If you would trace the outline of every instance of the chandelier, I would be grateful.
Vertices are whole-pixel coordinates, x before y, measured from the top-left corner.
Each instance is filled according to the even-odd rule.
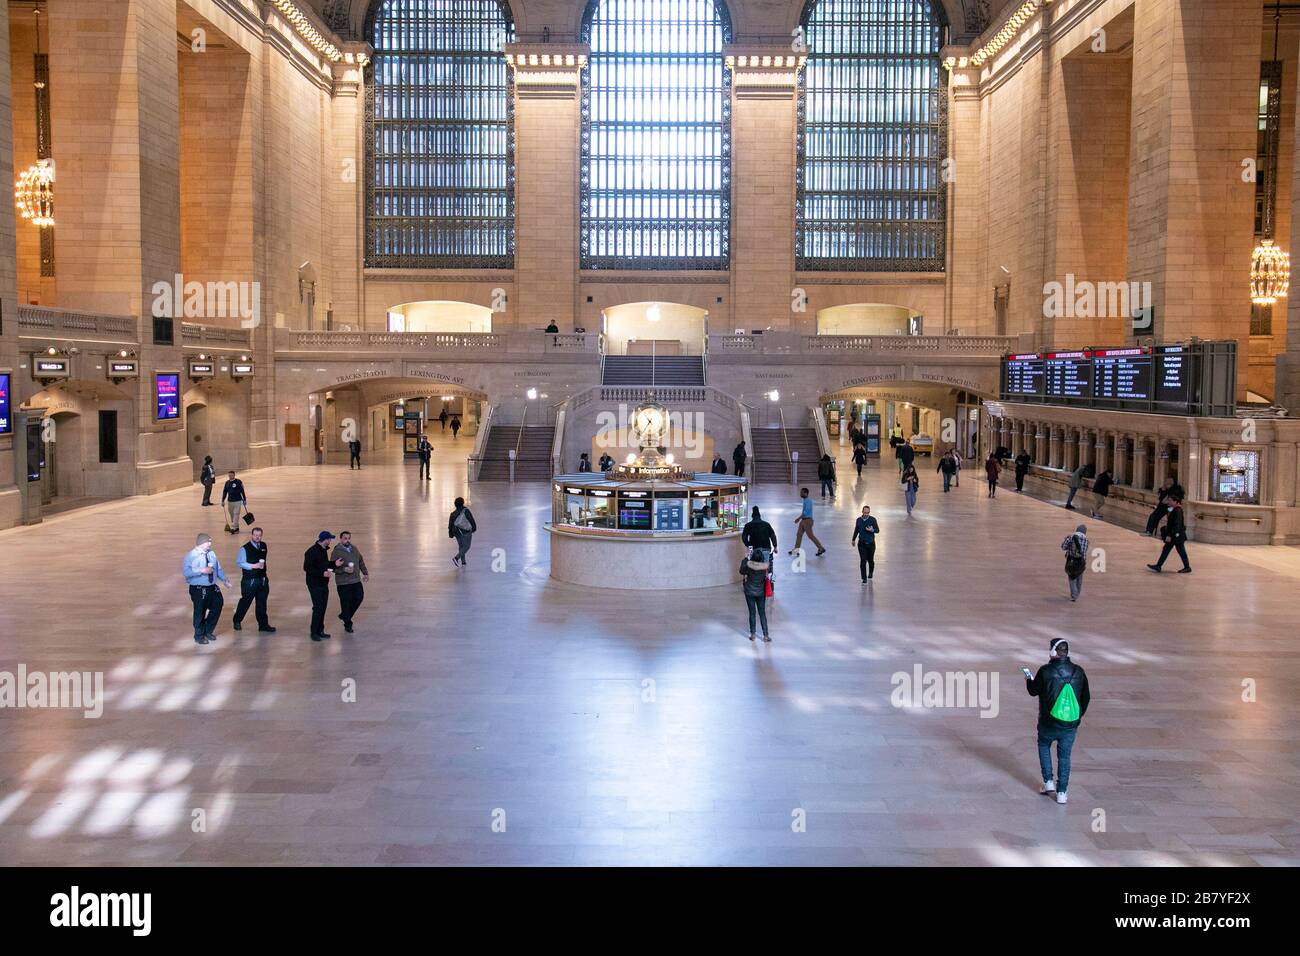
[[[54,227],[54,168],[51,160],[41,159],[20,174],[15,185],[15,202],[22,219],[27,220],[39,227]]]
[[[1290,276],[1290,261],[1289,254],[1275,246],[1272,239],[1265,238],[1254,249],[1251,268],[1251,294],[1252,302],[1259,305],[1272,305],[1280,298],[1287,296]]]

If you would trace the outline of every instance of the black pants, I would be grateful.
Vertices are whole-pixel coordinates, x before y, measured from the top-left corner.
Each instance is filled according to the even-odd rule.
[[[1146,534],[1153,534],[1160,521],[1161,517],[1166,513],[1166,508],[1162,505],[1156,507],[1149,516],[1146,525]]]
[[[1019,492],[1023,491],[1023,487],[1026,474],[1026,470],[1019,468],[1015,470],[1016,490]]]
[[[429,478],[431,460],[421,458],[419,465],[419,478]]]
[[[1176,549],[1184,568],[1191,568],[1187,555],[1184,542],[1181,538],[1174,540],[1166,540],[1163,547],[1160,557],[1156,563],[1156,567],[1162,567],[1171,552]]]
[[[207,506],[211,505],[211,496],[214,484],[213,482],[204,482],[203,485],[204,489],[204,493],[202,501],[202,505]]]
[[[745,460],[741,459],[734,459],[733,461],[735,473],[736,476],[743,477],[745,465]]]
[[[361,465],[360,452],[352,452],[350,458],[350,471],[355,463],[356,469],[360,469]]]
[[[220,587],[215,585],[189,586],[189,592],[193,607],[193,628],[195,638],[213,634],[224,604]]]
[[[324,633],[324,621],[328,602],[329,590],[327,583],[322,583],[318,585],[307,585],[312,605],[311,629],[310,634],[315,635]]]
[[[364,598],[364,590],[361,582],[351,584],[339,585],[337,589],[341,608],[341,617],[346,626],[351,626],[355,614],[363,602]]]
[[[755,596],[746,592],[745,597],[748,609],[750,634],[756,633],[755,626],[755,618],[756,612],[761,625],[764,636],[768,636],[769,631],[765,608],[766,595]]]
[[[875,543],[873,541],[865,543],[859,542],[858,547],[858,551],[860,559],[860,573],[863,581],[867,580],[874,576],[874,565]]]
[[[254,604],[254,612],[259,628],[270,628],[267,612],[267,602],[269,594],[269,579],[265,577],[253,578],[245,576],[241,581],[241,595],[234,613],[233,622],[237,625],[241,624],[250,606]]]

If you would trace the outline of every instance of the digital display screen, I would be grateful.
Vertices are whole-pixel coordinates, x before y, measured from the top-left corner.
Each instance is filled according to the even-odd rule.
[[[207,363],[190,363],[189,370],[191,376],[206,375],[212,375],[214,372],[214,365]]]
[[[651,514],[648,501],[625,501],[619,501],[618,522],[618,528],[634,530],[649,530],[651,526]]]
[[[1093,364],[1094,397],[1100,400],[1113,401],[1146,401],[1151,398],[1153,382],[1153,357],[1146,348],[1099,349],[1093,353]]]
[[[233,363],[232,366],[232,372],[237,375],[251,375],[254,371],[254,367],[250,362],[249,364]]]
[[[36,359],[34,363],[35,371],[38,377],[68,376],[68,361],[60,359]]]
[[[1006,395],[1030,395],[1036,396],[1044,394],[1044,361],[1039,354],[1021,354],[1008,356],[1004,361],[1003,390]]]
[[[1191,401],[1191,373],[1190,350],[1185,346],[1175,345],[1157,347],[1155,357],[1155,381],[1154,385],[1155,399],[1158,403],[1185,406]]]
[[[1044,393],[1048,398],[1075,399],[1090,399],[1092,394],[1092,360],[1091,353],[1087,351],[1057,352],[1045,354],[1045,386]]]
[[[180,376],[176,373],[158,373],[156,377],[155,391],[156,399],[156,415],[158,420],[174,420],[179,418],[179,382]]]
[[[10,395],[11,377],[9,373],[0,373],[0,434],[9,434],[12,430],[11,403]]]
[[[110,361],[109,366],[110,375],[115,376],[135,376],[138,372],[137,364],[133,361]]]

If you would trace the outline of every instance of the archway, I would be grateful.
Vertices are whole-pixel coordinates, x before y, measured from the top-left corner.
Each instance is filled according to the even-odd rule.
[[[818,335],[857,335],[896,336],[920,334],[921,313],[916,310],[897,305],[878,303],[854,303],[828,307],[819,310],[816,317]]]
[[[387,330],[391,332],[436,333],[488,333],[492,331],[492,310],[486,307],[467,302],[446,300],[415,301],[393,306],[387,309]]]
[[[608,355],[654,355],[658,356],[701,355],[708,330],[708,310],[684,304],[658,301],[644,301],[608,307],[602,313],[605,350]]]
[[[851,426],[855,426],[879,443],[868,441],[869,454],[888,454],[890,435],[908,439],[921,455],[936,455],[954,447],[967,459],[978,457],[981,444],[979,410],[985,397],[976,393],[939,384],[916,381],[892,381],[887,384],[872,384],[843,388],[822,396],[821,400],[831,441],[847,447]]]
[[[205,457],[210,455],[211,438],[207,427],[208,421],[207,406],[205,402],[193,402],[185,405],[184,416],[187,438],[187,449],[193,465],[196,479],[200,474]]]

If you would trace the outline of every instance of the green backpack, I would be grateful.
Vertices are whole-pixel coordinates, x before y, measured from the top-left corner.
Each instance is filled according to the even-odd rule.
[[[1080,720],[1080,707],[1076,696],[1071,685],[1067,682],[1059,694],[1049,713],[1056,720],[1066,724]]]

